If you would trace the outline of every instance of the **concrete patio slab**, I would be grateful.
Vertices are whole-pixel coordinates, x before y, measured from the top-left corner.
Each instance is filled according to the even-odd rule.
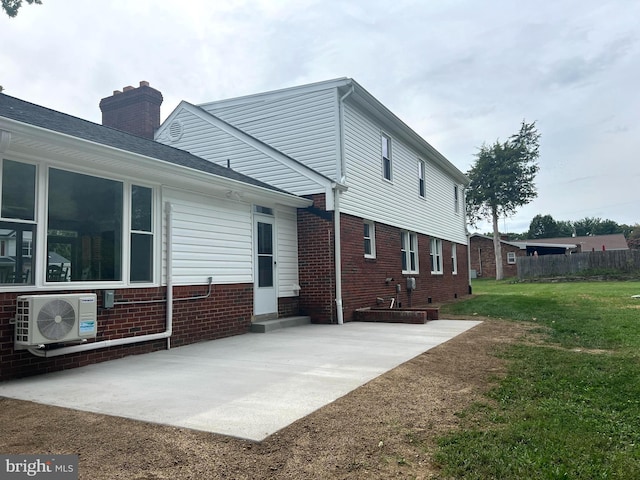
[[[0,383],[0,396],[30,401],[74,409],[199,430],[259,441],[393,368],[477,325],[479,321],[455,320],[439,320],[418,325],[350,322],[343,325],[306,325],[260,334],[248,334],[120,359],[75,369]]]

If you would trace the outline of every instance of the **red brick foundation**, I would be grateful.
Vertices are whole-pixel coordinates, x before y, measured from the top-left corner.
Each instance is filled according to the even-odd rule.
[[[368,307],[372,308],[390,305],[392,298],[396,307],[404,309],[455,300],[469,294],[469,288],[467,246],[456,244],[457,262],[457,274],[453,275],[451,260],[452,242],[443,241],[443,274],[433,275],[430,271],[430,236],[418,235],[419,274],[402,274],[400,239],[400,229],[379,223],[375,224],[376,246],[376,259],[364,258],[363,219],[349,215],[341,214],[342,292],[344,321],[352,321],[355,310]],[[299,267],[301,285],[300,300],[300,314],[310,315],[313,323],[336,323],[335,292],[333,212],[324,212],[325,204],[323,195],[312,196],[315,207],[298,211],[299,254]],[[406,289],[407,277],[415,277],[416,289],[411,292]],[[399,283],[400,291],[395,291]]]
[[[174,287],[173,324],[173,333],[170,346],[178,346],[245,333],[249,330],[253,308],[253,288],[251,284],[213,285],[210,298],[180,301],[180,298],[204,296],[209,288],[205,285]],[[127,356],[165,349],[167,345],[165,340],[151,341],[135,344],[111,347],[48,358],[37,357],[25,350],[14,350],[14,325],[10,324],[16,313],[16,299],[18,295],[43,293],[39,292],[21,292],[17,293],[0,293],[0,380],[4,380],[72,368]],[[85,291],[98,294],[98,331],[96,341],[121,338],[163,332],[166,327],[165,287],[157,288],[116,290],[115,299],[117,303],[126,302],[160,300],[156,303],[115,305],[111,310],[102,308],[101,291]],[[81,293],[62,291],[54,293]]]

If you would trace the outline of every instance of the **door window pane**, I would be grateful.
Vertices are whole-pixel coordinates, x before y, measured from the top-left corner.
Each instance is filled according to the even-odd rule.
[[[273,226],[269,223],[257,222],[258,232],[257,231],[258,254],[258,287],[271,287],[274,285],[273,276],[273,241],[272,234]]]
[[[272,224],[258,222],[258,254],[273,254],[272,233]]]

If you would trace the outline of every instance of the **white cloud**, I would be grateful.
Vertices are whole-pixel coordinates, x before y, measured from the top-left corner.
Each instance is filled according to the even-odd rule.
[[[550,214],[557,220],[574,220],[594,215],[624,223],[640,222],[633,198],[640,174],[637,116],[640,106],[636,79],[640,77],[639,2],[624,1],[566,0],[558,2],[508,1],[477,2],[470,0],[443,2],[360,0],[246,0],[173,2],[168,0],[46,0],[42,6],[24,5],[14,20],[0,14],[0,81],[8,94],[97,122],[101,121],[97,102],[114,90],[146,80],[164,93],[163,116],[168,115],[181,99],[196,103],[346,76],[356,80],[465,172],[473,162],[477,147],[516,133],[522,120],[536,121],[542,136],[537,200],[503,223],[510,231],[525,231],[535,214]]]

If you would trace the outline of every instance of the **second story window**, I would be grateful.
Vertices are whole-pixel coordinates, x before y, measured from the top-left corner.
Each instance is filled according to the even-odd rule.
[[[454,209],[455,213],[459,213],[460,210],[459,191],[458,185],[454,185]]]
[[[419,196],[424,198],[426,194],[426,187],[425,183],[426,175],[426,166],[424,161],[420,160],[418,162],[418,176]]]
[[[383,133],[381,136],[381,148],[382,164],[383,178],[390,181],[392,180],[392,169],[391,146],[391,139]]]

